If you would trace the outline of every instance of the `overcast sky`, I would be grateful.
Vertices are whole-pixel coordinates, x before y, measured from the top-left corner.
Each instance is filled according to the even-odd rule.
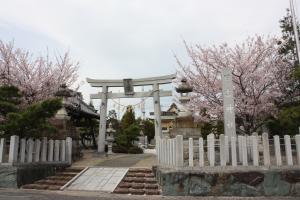
[[[260,35],[280,35],[278,20],[284,16],[289,5],[289,0],[158,0],[18,0],[0,0],[0,39],[6,41],[14,40],[16,46],[27,49],[36,54],[43,53],[48,48],[50,52],[62,53],[69,50],[73,58],[80,62],[79,76],[79,82],[85,80],[86,77],[104,79],[138,78],[164,75],[176,72],[176,64],[173,54],[177,54],[183,61],[187,60],[182,38],[191,43],[197,43],[203,45],[219,44],[224,42],[239,43],[249,36]],[[86,83],[81,86],[81,90],[87,101],[89,94],[98,91]],[[171,99],[162,100],[163,110],[165,110]],[[147,100],[147,109],[152,110],[152,102]],[[297,2],[296,12],[298,16],[300,8]],[[125,105],[129,102],[123,99],[121,103]],[[131,102],[135,103],[140,100],[136,100]]]

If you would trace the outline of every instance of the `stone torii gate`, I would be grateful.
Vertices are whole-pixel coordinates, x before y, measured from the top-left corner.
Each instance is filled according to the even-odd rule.
[[[105,142],[106,126],[107,104],[107,99],[122,98],[134,98],[153,97],[154,104],[155,122],[155,139],[162,137],[161,122],[161,116],[160,97],[172,96],[172,91],[167,91],[159,90],[159,84],[170,84],[175,77],[176,79],[176,74],[172,74],[170,75],[162,76],[146,78],[138,79],[123,79],[111,80],[93,79],[87,78],[87,82],[93,87],[102,87],[102,92],[95,94],[90,94],[90,99],[101,99],[100,112],[99,134],[98,141],[98,152],[104,152]],[[142,92],[134,92],[134,86],[145,86],[147,85],[152,85],[153,88],[152,91]],[[108,92],[108,87],[124,87],[124,93],[116,93]]]

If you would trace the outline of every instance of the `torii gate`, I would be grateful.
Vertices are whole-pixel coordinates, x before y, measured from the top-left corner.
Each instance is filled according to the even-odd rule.
[[[105,142],[106,126],[107,104],[107,99],[122,98],[134,98],[153,97],[154,104],[155,122],[155,136],[156,140],[162,137],[161,122],[161,116],[160,97],[172,96],[172,91],[167,91],[159,90],[159,84],[170,84],[175,77],[176,79],[176,74],[172,74],[170,75],[162,76],[146,78],[138,79],[123,79],[111,80],[93,79],[87,78],[87,82],[93,87],[102,87],[102,92],[95,94],[90,94],[90,99],[101,99],[100,112],[99,134],[98,141],[98,152],[104,152]],[[145,86],[148,85],[153,85],[153,91],[143,92],[134,92],[134,86]],[[124,93],[116,93],[108,92],[108,87],[124,87]]]

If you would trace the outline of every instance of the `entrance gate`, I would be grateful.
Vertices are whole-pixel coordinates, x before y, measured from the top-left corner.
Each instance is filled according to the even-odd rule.
[[[107,99],[124,98],[134,98],[153,97],[154,106],[155,122],[155,139],[162,137],[161,122],[161,116],[160,97],[172,96],[172,91],[167,91],[159,90],[159,84],[170,84],[175,77],[176,79],[176,74],[172,74],[170,75],[162,76],[146,78],[138,79],[125,79],[111,80],[93,79],[87,78],[87,82],[93,87],[102,87],[102,92],[95,94],[90,94],[90,99],[101,99],[100,112],[99,134],[98,141],[98,152],[104,152],[105,144],[106,125],[107,105]],[[148,85],[152,85],[152,91],[144,92],[134,92],[134,86],[146,86]],[[124,87],[124,93],[118,93],[108,92],[108,87]]]

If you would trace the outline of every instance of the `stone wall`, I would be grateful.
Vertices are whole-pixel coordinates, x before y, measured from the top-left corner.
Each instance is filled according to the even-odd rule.
[[[32,165],[18,166],[4,165],[0,165],[0,188],[18,188],[25,184],[29,184],[34,182],[34,181],[42,179],[48,176],[54,175],[56,171],[58,171],[68,166],[66,164],[65,166],[59,165]]]
[[[162,194],[173,196],[177,195],[182,196],[287,196],[300,196],[300,167],[272,168],[242,167],[239,168],[223,167],[191,169],[177,170],[158,167],[154,170],[158,181],[162,188]]]

